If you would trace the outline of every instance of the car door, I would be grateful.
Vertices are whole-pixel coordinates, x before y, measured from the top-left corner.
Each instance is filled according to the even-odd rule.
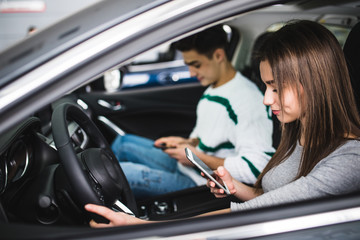
[[[94,91],[80,94],[79,98],[89,105],[93,116],[102,132],[109,141],[115,136],[117,127],[125,132],[140,135],[151,139],[155,139],[162,136],[168,136],[173,135],[187,137],[190,133],[195,124],[196,118],[196,106],[205,88],[198,83],[187,83],[187,84],[152,87],[151,88],[131,89],[113,92],[101,91]]]
[[[134,58],[131,63],[120,69],[115,68],[108,71],[90,86],[91,91],[87,91],[79,97],[90,106],[94,119],[110,143],[117,134],[130,133],[146,137],[152,139],[156,139],[162,136],[176,135],[177,136],[188,137],[195,124],[196,118],[196,106],[204,90],[194,77],[191,77],[187,67],[184,63],[180,52],[175,50],[170,44],[164,44],[139,55]]]

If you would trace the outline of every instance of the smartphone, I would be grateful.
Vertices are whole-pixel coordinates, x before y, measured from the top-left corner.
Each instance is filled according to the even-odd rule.
[[[154,147],[157,148],[164,150],[171,148],[177,148],[175,147],[170,147],[166,146],[166,143],[161,143],[160,146],[158,146],[154,144]]]
[[[205,174],[205,176],[215,183],[217,187],[223,189],[226,194],[230,195],[230,192],[228,188],[224,182],[224,186],[221,184],[213,177],[214,173],[209,167],[192,152],[189,148],[185,148],[185,151],[187,159],[195,165],[199,170]]]

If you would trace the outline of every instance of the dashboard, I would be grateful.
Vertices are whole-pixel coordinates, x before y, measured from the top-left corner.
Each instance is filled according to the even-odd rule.
[[[52,148],[56,150],[51,134],[46,137],[40,133],[40,120],[35,118],[30,118],[14,128],[8,136],[5,136],[1,142],[10,141],[2,147],[4,148],[0,153],[0,195],[4,192],[8,186],[10,186],[25,177],[34,163],[34,149],[39,142],[40,141]],[[74,147],[78,147],[82,149],[85,149],[89,143],[89,139],[84,130],[80,128],[78,124],[74,122],[69,122],[68,127],[69,134],[73,142]],[[41,157],[42,153],[41,152],[37,158],[37,161],[41,161]]]
[[[29,168],[29,164],[32,162],[33,152],[33,148],[30,141],[32,141],[26,136],[22,136],[13,143],[10,147],[1,157],[0,164],[1,164],[0,169],[0,193],[3,193],[7,186],[7,185],[15,182],[19,180],[25,175]]]
[[[40,120],[34,117],[31,117],[18,125],[5,134],[1,136],[0,141],[0,194],[3,194],[8,187],[15,184],[24,178],[28,173],[31,166],[33,162],[34,154],[34,138],[39,130],[40,126]]]
[[[23,121],[4,134],[0,135],[0,211],[0,220],[13,222],[22,221],[46,224],[69,222],[72,217],[67,216],[72,214],[69,205],[72,200],[70,196],[71,188],[68,183],[60,162],[59,155],[56,149],[51,132],[51,117],[41,118],[35,115]],[[87,148],[90,143],[89,137],[79,125],[73,121],[68,120],[68,132],[74,148],[80,151]],[[51,116],[53,107],[48,107],[41,112],[41,116]]]

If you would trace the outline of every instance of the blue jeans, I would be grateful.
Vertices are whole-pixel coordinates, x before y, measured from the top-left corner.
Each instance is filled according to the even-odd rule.
[[[154,142],[152,140],[131,134],[127,134],[124,136],[117,136],[113,142],[111,147],[120,164],[123,171],[136,198],[143,198],[180,190],[196,186],[195,182],[189,177],[178,170],[177,164],[177,160],[170,157],[160,149],[153,147]]]

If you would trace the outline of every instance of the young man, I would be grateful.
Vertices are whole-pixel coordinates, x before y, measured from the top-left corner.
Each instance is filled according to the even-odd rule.
[[[263,97],[257,86],[236,71],[227,58],[226,51],[228,43],[227,35],[221,26],[216,26],[177,42],[173,45],[182,52],[185,64],[189,66],[190,74],[198,79],[202,86],[209,86],[205,91],[198,104],[196,125],[189,137],[185,138],[173,136],[160,138],[154,141],[130,134],[116,137],[112,145],[112,149],[117,157],[134,193],[137,198],[156,195],[205,184],[206,180],[193,167],[186,157],[184,149],[188,147],[204,162],[211,168],[215,169],[220,166],[225,166],[236,180],[249,184],[253,184],[274,151],[272,147],[272,122],[262,102]],[[164,151],[156,147],[165,147]]]

